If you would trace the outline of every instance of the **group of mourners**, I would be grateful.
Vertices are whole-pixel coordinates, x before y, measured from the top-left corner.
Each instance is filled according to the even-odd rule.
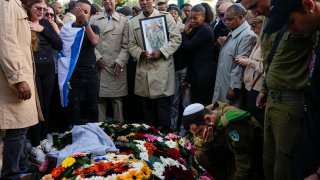
[[[168,5],[167,1],[139,0],[140,7],[127,7],[117,8],[115,0],[102,0],[103,8],[86,0],[70,1],[67,5],[68,12],[63,15],[61,3],[47,4],[45,0],[1,0],[0,5],[0,22],[3,26],[0,30],[0,81],[2,89],[0,96],[0,179],[20,179],[21,175],[30,171],[29,158],[39,164],[44,162],[46,154],[55,150],[52,146],[52,126],[59,127],[68,120],[67,126],[81,125],[91,122],[114,120],[125,123],[132,122],[143,122],[156,127],[163,132],[176,132],[183,136],[191,135],[193,144],[196,148],[195,159],[216,179],[252,179],[281,180],[320,179],[320,149],[319,144],[320,120],[319,75],[320,71],[318,39],[317,35],[320,28],[320,0],[241,0],[234,2],[230,0],[218,0],[214,12],[206,2],[196,5],[184,4],[180,7],[174,4]]]

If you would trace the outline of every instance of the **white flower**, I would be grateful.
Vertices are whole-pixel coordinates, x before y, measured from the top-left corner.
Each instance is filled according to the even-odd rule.
[[[163,180],[166,178],[162,175],[164,174],[158,171],[152,171],[152,174],[158,177],[159,179]]]
[[[184,147],[186,143],[186,139],[185,138],[181,138],[179,141],[179,144],[183,147]]]
[[[163,142],[163,138],[162,137],[158,137],[157,140],[157,141],[162,142]]]
[[[150,127],[150,126],[146,124],[143,124],[141,125],[147,129],[151,128]]]
[[[115,174],[111,174],[113,175],[109,175],[106,179],[107,180],[116,180],[116,176],[118,175]]]
[[[136,123],[132,123],[134,124],[130,124],[136,128],[140,127],[141,125]]]
[[[178,167],[182,165],[177,161],[170,158],[163,158],[161,155],[160,159],[164,165],[164,166],[168,165],[169,166],[174,166]]]
[[[176,148],[176,142],[171,140],[167,141],[164,143],[170,148]]]
[[[142,162],[133,162],[130,164],[134,167],[132,168],[138,171],[140,171],[144,165]]]
[[[128,126],[129,125],[125,124],[121,127],[123,128],[127,128]]]
[[[142,160],[149,161],[148,157],[148,153],[146,152],[141,152],[139,155]]]
[[[145,146],[140,144],[136,144],[136,147],[142,152],[147,152],[147,150]]]
[[[89,180],[105,180],[105,178],[100,176],[94,176],[88,179]]]
[[[139,144],[144,145],[145,141],[139,140],[135,140],[133,141]]]
[[[159,174],[163,174],[164,170],[165,172],[165,168],[164,164],[163,164],[159,162],[155,162],[154,164],[153,162],[153,167],[154,171],[157,171],[161,173]]]

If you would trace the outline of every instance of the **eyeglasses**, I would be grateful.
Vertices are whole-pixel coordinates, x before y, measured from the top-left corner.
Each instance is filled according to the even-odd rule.
[[[39,14],[40,13],[42,12],[45,13],[47,12],[47,9],[42,7],[35,7],[35,8]]]
[[[48,16],[53,17],[54,17],[54,13],[48,13],[48,11],[45,15],[46,17],[50,17]]]
[[[221,18],[225,17],[224,16],[224,13],[220,13],[219,16]]]

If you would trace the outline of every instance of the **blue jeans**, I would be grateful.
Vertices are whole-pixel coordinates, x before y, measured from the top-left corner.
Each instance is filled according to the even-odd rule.
[[[10,129],[6,130],[6,133],[3,139],[3,165],[0,179],[3,180],[19,180],[20,178],[20,167],[25,168],[29,166],[27,149],[27,145],[26,134],[28,130],[28,128],[24,128],[20,129]]]

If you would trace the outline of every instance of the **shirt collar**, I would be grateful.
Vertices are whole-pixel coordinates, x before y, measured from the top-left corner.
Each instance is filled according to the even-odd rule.
[[[119,21],[120,17],[119,13],[115,12],[111,15],[113,21],[114,18],[114,20]],[[101,19],[105,18],[105,12],[100,12],[97,16],[96,14],[97,18],[97,19]]]
[[[244,30],[250,27],[250,26],[246,20],[244,23],[239,26],[239,27],[234,30],[230,32],[230,36],[234,38],[235,37],[239,34]]]

